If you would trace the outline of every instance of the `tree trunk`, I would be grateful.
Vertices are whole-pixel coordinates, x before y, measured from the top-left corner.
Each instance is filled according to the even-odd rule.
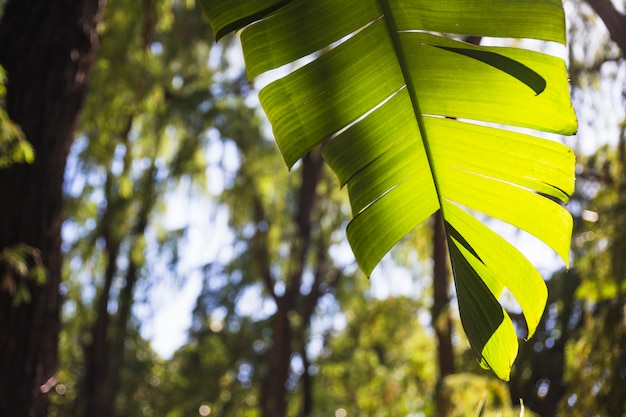
[[[0,251],[17,244],[26,244],[40,251],[48,279],[40,286],[31,280],[21,283],[27,286],[31,296],[30,302],[14,305],[11,294],[0,291],[0,415],[6,417],[33,417],[47,415],[47,392],[53,388],[58,346],[61,269],[62,186],[66,159],[86,92],[87,82],[98,44],[97,25],[101,18],[102,0],[12,0],[6,5],[0,27],[0,64],[6,69],[8,78],[6,99],[7,113],[20,126],[36,152],[36,161],[31,165],[18,165],[0,171],[0,188],[2,192],[0,207]],[[3,278],[10,272],[9,268],[1,267]]]
[[[259,266],[262,272],[266,289],[276,301],[277,307],[273,320],[272,345],[269,354],[269,369],[264,381],[261,396],[262,417],[285,417],[287,412],[287,397],[288,391],[286,386],[290,373],[291,357],[297,350],[297,343],[306,347],[306,330],[310,324],[310,319],[320,295],[321,273],[316,274],[315,284],[307,297],[300,292],[308,254],[312,246],[312,229],[315,222],[313,218],[318,199],[317,186],[321,178],[323,161],[319,150],[314,150],[302,159],[301,182],[298,192],[297,210],[293,219],[297,229],[296,235],[291,244],[291,268],[286,278],[286,290],[283,296],[276,295],[273,288],[274,279],[267,269],[269,254],[258,254]],[[263,211],[259,201],[256,208],[257,223],[262,217]],[[317,270],[321,270],[320,262],[325,263],[325,258],[318,257],[318,265],[313,265]],[[297,316],[300,324],[294,326],[290,319],[292,315]],[[309,401],[305,408],[310,414],[312,405]],[[304,392],[307,396],[307,385]]]
[[[124,210],[126,204],[118,200],[110,185],[115,181],[110,173],[107,182],[107,210],[102,220],[104,237],[107,249],[107,264],[104,287],[99,299],[96,322],[92,328],[91,344],[85,348],[85,371],[78,400],[79,406],[77,415],[88,417],[110,417],[116,414],[116,401],[120,388],[121,374],[124,364],[124,342],[130,320],[135,286],[140,276],[141,265],[132,257],[132,250],[126,253],[128,266],[125,272],[125,284],[117,296],[117,315],[110,314],[108,307],[111,297],[111,285],[118,271],[117,261],[124,233],[116,228],[116,220],[121,214],[115,210]],[[141,188],[143,193],[139,197],[142,202],[129,238],[132,247],[144,236],[148,224],[149,216],[155,203],[154,192],[156,180],[156,167],[154,161],[146,175],[147,183]],[[122,138],[127,139],[133,122],[131,118]],[[130,166],[130,161],[126,161],[126,167]]]
[[[302,394],[303,396],[301,417],[308,417],[312,416],[313,408],[314,404],[313,395],[313,377],[310,372],[310,362],[307,356],[306,347],[306,342],[305,345],[301,350],[300,354],[302,359],[303,364],[302,385]]]
[[[446,243],[446,238],[441,211],[435,214],[434,234],[433,269],[433,290],[434,294],[431,312],[433,325],[436,335],[438,350],[438,358],[439,380],[455,372],[453,349],[451,340],[452,326],[452,319],[450,314],[449,299],[450,282],[447,263],[448,261]]]
[[[133,260],[129,258],[129,266],[125,276],[126,282],[118,297],[118,312],[116,317],[112,317],[107,308],[100,311],[92,332],[93,336],[93,343],[87,352],[91,354],[85,364],[85,377],[79,400],[82,406],[78,415],[86,417],[111,417],[116,415],[116,401],[120,388],[121,373],[124,365],[124,343],[131,314],[135,286],[139,277],[139,267]],[[106,323],[106,327],[100,328],[98,323]],[[142,232],[146,229],[144,225]]]
[[[289,376],[290,361],[292,352],[292,338],[293,334],[289,320],[289,310],[285,305],[281,303],[277,310],[273,319],[272,340],[272,345],[269,355],[269,371],[264,381],[261,395],[262,411],[262,417],[285,417],[287,409],[287,394],[286,383]]]
[[[95,417],[98,410],[106,410],[112,404],[106,400],[109,389],[106,376],[110,368],[109,355],[111,317],[108,308],[111,298],[111,290],[118,268],[117,259],[119,255],[121,242],[116,233],[111,230],[111,219],[114,215],[109,211],[112,204],[108,204],[103,220],[103,235],[106,245],[106,265],[103,287],[97,299],[96,319],[90,330],[91,335],[89,343],[84,348],[84,374],[81,381],[80,394],[76,400],[76,415],[83,416]],[[106,184],[111,183],[110,174]],[[105,401],[101,400],[104,395]],[[111,194],[107,190],[107,195]]]
[[[446,237],[441,210],[434,215],[433,236],[433,304],[431,308],[431,315],[432,325],[435,332],[437,345],[438,375],[436,385],[435,400],[438,416],[444,416],[443,412],[446,408],[444,403],[450,400],[441,396],[441,389],[445,377],[455,372],[454,355],[451,337],[452,333],[452,320],[450,312],[450,302],[449,298],[450,280],[448,266],[448,256],[446,242]]]
[[[610,371],[610,380],[608,392],[603,393],[604,399],[600,395],[599,399],[605,403],[608,415],[626,416],[626,349],[623,348],[626,344],[626,294],[623,289],[626,278],[626,261],[623,255],[626,250],[626,204],[626,127],[622,127],[618,149],[618,165],[620,169],[615,182],[616,192],[618,199],[615,209],[615,214],[612,220],[615,233],[611,249],[612,255],[612,272],[617,290],[615,298],[609,302],[603,320],[603,326],[610,341],[611,352],[615,352],[612,369]]]
[[[621,50],[623,55],[626,56],[626,16],[618,11],[613,4],[611,0],[587,0],[587,2],[603,21],[609,32],[611,38],[618,46]]]

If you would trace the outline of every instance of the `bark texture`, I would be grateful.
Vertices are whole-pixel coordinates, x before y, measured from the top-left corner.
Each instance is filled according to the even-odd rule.
[[[100,20],[104,0],[10,0],[6,6],[0,25],[0,64],[5,68],[8,77],[6,103],[8,115],[20,126],[36,152],[36,161],[31,165],[17,165],[0,171],[0,251],[23,243],[39,250],[48,275],[44,285],[38,285],[31,280],[11,283],[27,286],[31,296],[30,302],[16,305],[10,291],[0,291],[0,415],[6,417],[33,417],[47,415],[47,394],[54,386],[59,326],[61,262],[62,187],[65,164],[86,92],[87,82],[98,44],[97,25]],[[0,265],[1,276],[8,281],[14,278],[10,266]]]

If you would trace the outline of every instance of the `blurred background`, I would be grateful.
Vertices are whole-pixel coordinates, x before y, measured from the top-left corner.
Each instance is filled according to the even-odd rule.
[[[251,85],[246,78],[237,37],[229,37],[216,44],[196,0],[108,0],[99,26],[100,47],[92,69],[87,96],[65,170],[62,236],[62,304],[58,371],[45,388],[50,396],[49,416],[263,416],[468,416],[483,406],[483,415],[518,416],[522,398],[528,416],[626,416],[626,73],[626,17],[624,0],[565,0],[569,44],[565,48],[541,42],[531,47],[565,57],[569,68],[573,102],[581,125],[577,137],[559,138],[577,153],[577,188],[568,207],[575,219],[569,271],[534,239],[495,223],[489,224],[512,239],[541,271],[549,288],[548,305],[536,335],[522,345],[508,384],[478,366],[461,327],[448,272],[435,274],[433,219],[419,227],[388,255],[369,280],[358,270],[346,241],[345,228],[351,216],[346,194],[315,151],[288,173],[257,100],[258,85]],[[11,292],[15,304],[29,303],[28,286],[4,281],[3,290]],[[504,297],[512,318],[523,328],[523,318],[515,304]]]

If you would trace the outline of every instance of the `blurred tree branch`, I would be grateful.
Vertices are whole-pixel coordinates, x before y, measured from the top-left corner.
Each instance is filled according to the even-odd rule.
[[[621,50],[623,55],[626,56],[626,16],[617,10],[611,0],[587,0],[587,2],[603,21],[606,26],[613,41],[618,45]]]

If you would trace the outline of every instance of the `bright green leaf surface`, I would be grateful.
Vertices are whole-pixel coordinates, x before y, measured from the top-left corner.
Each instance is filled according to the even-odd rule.
[[[518,348],[515,329],[497,300],[506,287],[521,306],[532,336],[546,303],[546,287],[541,277],[521,253],[465,210],[480,212],[509,223],[539,238],[568,262],[572,217],[556,201],[566,203],[574,187],[574,155],[566,146],[536,137],[511,131],[509,126],[570,135],[578,128],[570,101],[564,61],[542,53],[514,48],[476,46],[429,33],[434,31],[465,35],[539,39],[565,43],[563,10],[560,0],[345,0],[294,0],[283,6],[279,1],[251,0],[205,6],[216,32],[254,22],[241,33],[250,78],[313,53],[313,61],[265,87],[259,96],[288,167],[312,149],[324,142],[323,155],[349,193],[354,218],[346,233],[362,271],[369,274],[387,251],[416,226],[441,207],[446,225],[462,321],[474,351],[500,378],[507,379]],[[479,122],[493,123],[502,127],[484,127]]]
[[[390,190],[357,215],[348,226],[347,235],[358,263],[363,271],[372,271],[384,254],[388,252],[398,241],[398,236],[404,236],[432,214],[439,208],[436,198],[436,194],[432,179],[427,170],[421,170]]]
[[[565,24],[561,0],[547,0],[543,1],[531,0],[440,0],[436,1],[428,0],[393,0],[389,2],[393,10],[398,30],[423,30],[466,35],[515,38],[528,38],[559,42],[565,45]]]
[[[546,80],[532,69],[516,60],[509,58],[501,54],[480,49],[476,49],[453,47],[439,46],[440,49],[446,50],[475,59],[479,61],[492,66],[512,76],[525,84],[533,90],[537,95],[542,93],[545,89],[546,85]]]
[[[549,195],[567,204],[569,196],[574,190],[574,168],[575,158],[571,149],[559,143],[501,129],[497,129],[466,123],[451,119],[425,117],[424,122],[432,142],[431,150],[436,159],[444,161],[449,166],[455,166],[467,171],[515,184],[543,194]]]
[[[250,23],[265,16],[290,2],[290,0],[201,0],[201,4],[205,10],[210,23],[218,40],[226,34],[232,31],[240,29]]]
[[[543,312],[547,299],[547,291],[545,283],[539,273],[519,251],[486,226],[464,211],[453,204],[445,203],[445,209],[448,221],[467,241],[475,251],[480,259],[469,258],[469,262],[476,268],[483,267],[488,269],[489,287],[496,298],[500,296],[504,287],[508,288],[521,307],[528,326],[528,338],[533,335]]]
[[[402,33],[403,46],[406,50],[407,64],[419,101],[421,110],[424,114],[463,118],[523,127],[563,134],[573,134],[576,130],[576,120],[570,102],[566,68],[562,60],[540,53],[513,48],[481,47],[482,50],[497,53],[518,61],[537,72],[546,80],[547,87],[539,96],[525,84],[509,74],[477,60],[431,46],[457,46],[465,48],[476,48],[469,45],[427,34],[411,33]]]
[[[251,26],[242,33],[242,42],[245,54],[246,67],[249,77],[253,78],[268,70],[274,69],[326,47],[330,44],[355,31],[379,17],[378,9],[373,1],[354,0],[346,0],[339,2],[335,0],[317,0],[307,2],[297,1],[293,2],[266,19]],[[297,32],[299,36],[292,36]]]
[[[517,337],[511,321],[507,314],[494,296],[484,280],[484,273],[482,274],[473,267],[468,260],[473,256],[454,240],[450,239],[448,243],[454,275],[460,314],[463,325],[471,345],[480,360],[481,364],[492,369],[500,379],[509,380],[510,369],[517,354],[518,346]]]

